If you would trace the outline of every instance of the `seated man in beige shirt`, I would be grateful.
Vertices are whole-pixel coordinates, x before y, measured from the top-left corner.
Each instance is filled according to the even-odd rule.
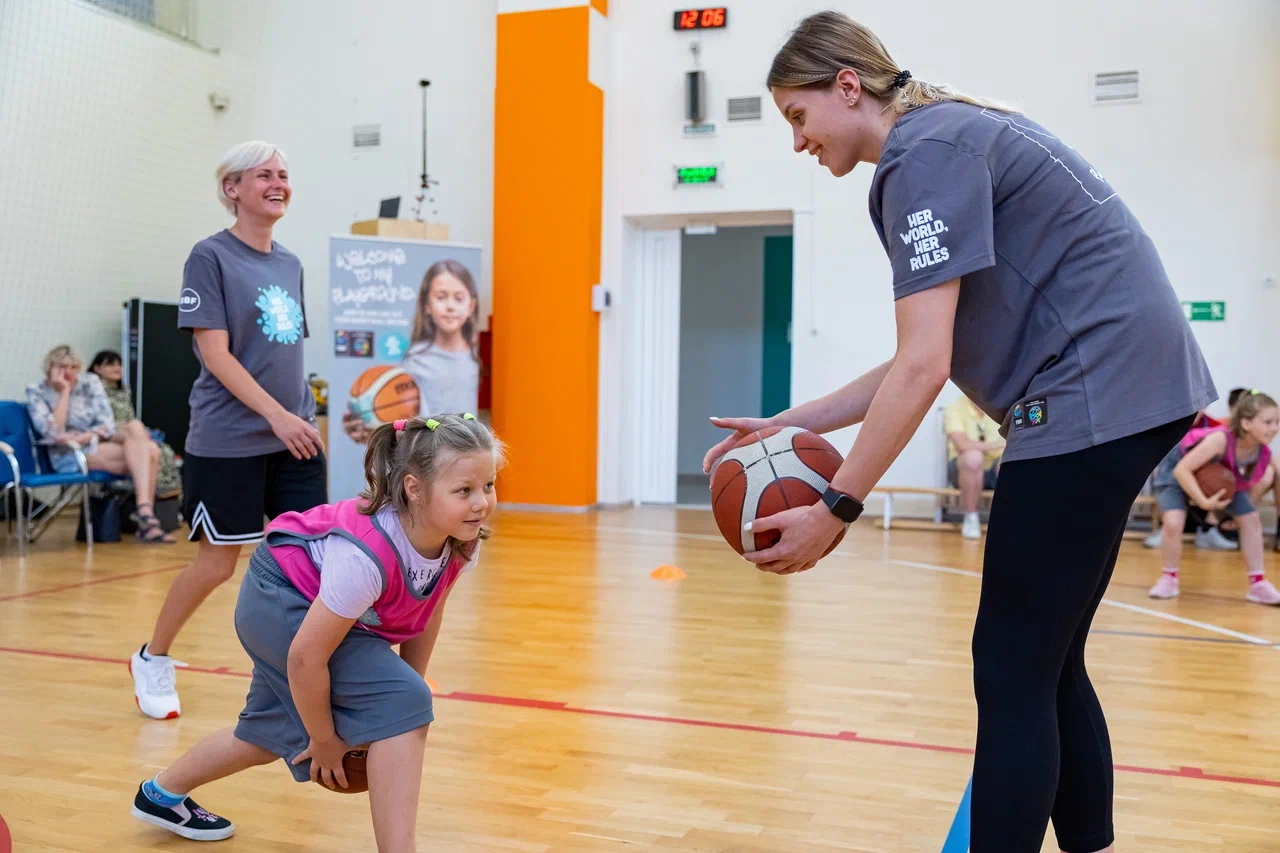
[[[961,396],[944,409],[944,428],[948,441],[948,475],[951,486],[961,489],[961,503],[965,514],[961,534],[970,540],[982,537],[978,509],[981,491],[995,489],[999,463],[1005,444],[999,433],[999,424],[979,409],[966,396]]]

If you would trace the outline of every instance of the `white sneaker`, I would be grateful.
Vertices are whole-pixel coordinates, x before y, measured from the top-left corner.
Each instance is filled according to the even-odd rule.
[[[963,538],[973,540],[980,539],[982,534],[981,528],[980,519],[977,513],[971,513],[965,515],[964,521],[962,527],[961,534]]]
[[[143,713],[155,719],[173,719],[180,715],[180,703],[176,687],[175,664],[169,656],[155,656],[148,660],[142,657],[146,645],[132,655],[129,665],[134,684],[136,704]]]
[[[1216,528],[1208,528],[1210,529],[1197,531],[1195,538],[1195,545],[1197,549],[1223,551],[1235,551],[1239,549],[1239,544],[1228,539]]]
[[[1158,529],[1143,540],[1143,547],[1150,549],[1159,549],[1162,545],[1162,529]]]
[[[1280,605],[1280,593],[1270,581],[1263,579],[1251,584],[1247,599],[1251,602],[1274,606]]]
[[[1179,583],[1177,578],[1167,573],[1162,573],[1161,577],[1157,582],[1149,591],[1149,596],[1154,599],[1170,599],[1178,597],[1179,593]]]

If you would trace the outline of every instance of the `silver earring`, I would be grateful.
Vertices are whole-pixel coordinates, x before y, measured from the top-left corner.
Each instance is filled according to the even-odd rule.
[[[852,107],[853,106],[855,105],[855,99],[851,99],[848,101],[848,105]]]

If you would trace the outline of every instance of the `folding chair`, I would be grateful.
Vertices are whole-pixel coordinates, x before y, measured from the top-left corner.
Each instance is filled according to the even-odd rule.
[[[5,501],[11,489],[15,494],[17,506],[18,550],[23,555],[27,543],[36,541],[60,512],[80,498],[85,521],[87,547],[91,551],[93,542],[92,519],[89,502],[91,485],[108,483],[122,478],[109,472],[88,470],[86,458],[80,446],[71,440],[38,441],[25,404],[15,401],[0,401],[0,453],[8,462],[8,471],[0,465],[0,484]],[[64,473],[55,472],[49,460],[48,448],[56,444],[72,449],[78,464],[78,472]],[[36,505],[35,489],[59,487],[58,498]],[[35,524],[36,515],[41,516],[39,524]]]

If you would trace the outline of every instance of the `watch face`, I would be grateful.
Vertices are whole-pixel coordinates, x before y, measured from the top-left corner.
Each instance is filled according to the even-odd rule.
[[[834,515],[847,523],[851,523],[857,519],[861,512],[861,506],[852,498],[829,488],[822,497]]]

